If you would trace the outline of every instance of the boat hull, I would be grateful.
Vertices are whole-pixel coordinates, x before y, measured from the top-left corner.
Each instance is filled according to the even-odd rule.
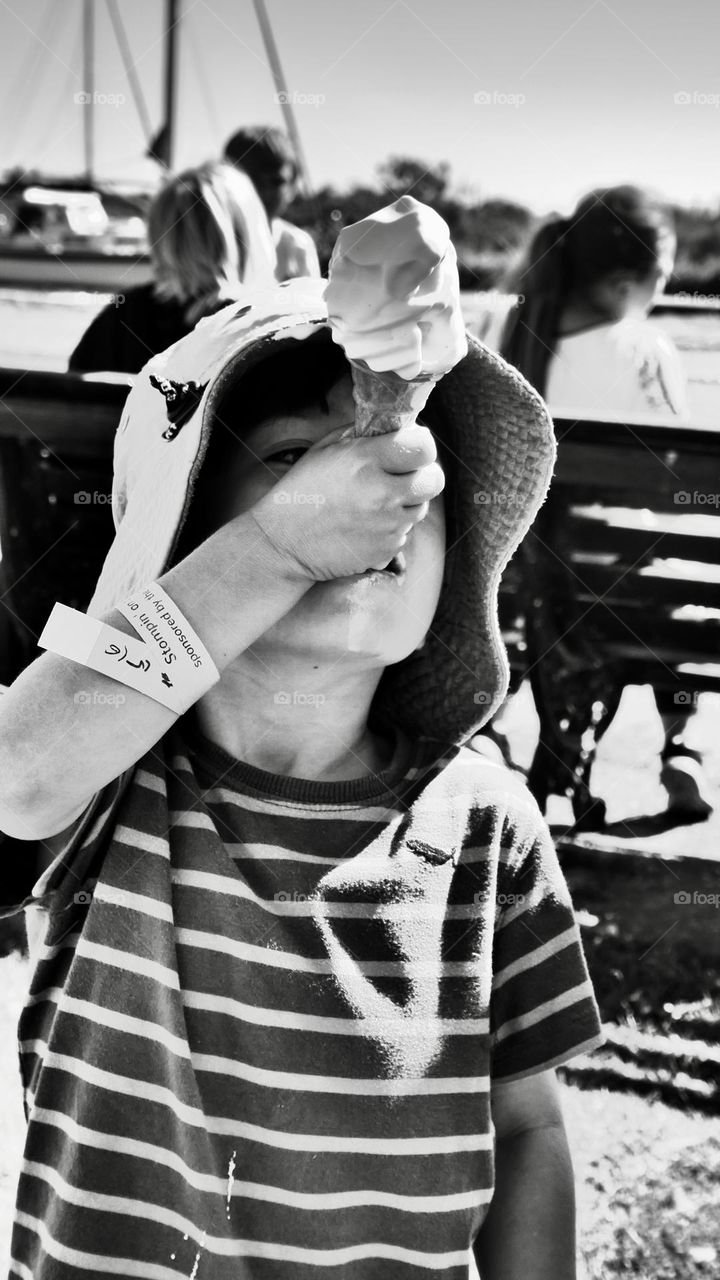
[[[88,250],[54,254],[10,249],[0,249],[0,286],[11,286],[75,290],[120,294],[133,287],[147,283],[152,279],[149,257],[144,254],[105,254]]]

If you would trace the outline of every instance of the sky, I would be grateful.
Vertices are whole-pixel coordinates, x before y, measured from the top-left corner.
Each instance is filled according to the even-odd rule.
[[[372,183],[376,166],[390,155],[409,155],[431,165],[447,160],[455,193],[471,201],[503,196],[526,203],[537,212],[568,212],[585,190],[631,180],[680,203],[720,207],[720,2],[714,0],[383,0],[266,0],[313,185]],[[145,139],[113,32],[107,0],[95,0],[94,106],[75,101],[87,89],[82,52],[82,0],[0,0],[0,171],[17,164],[68,175],[82,171],[84,122],[92,115],[97,175],[126,182],[156,178],[156,166],[143,158]],[[244,124],[283,124],[252,0],[180,0],[176,166],[183,167],[217,155],[229,133]],[[126,30],[131,56],[153,128],[161,124],[163,0],[115,0]]]

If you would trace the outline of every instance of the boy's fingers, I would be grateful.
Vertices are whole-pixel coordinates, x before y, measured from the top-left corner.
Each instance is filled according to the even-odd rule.
[[[422,468],[434,463],[437,457],[437,450],[434,438],[428,428],[418,424],[385,434],[369,438],[376,451],[375,455],[381,468],[391,474],[402,474]]]
[[[445,486],[445,476],[440,464],[432,463],[415,472],[408,479],[403,506],[408,507],[430,502],[442,492]]]
[[[366,459],[388,474],[404,475],[434,463],[437,458],[437,449],[433,435],[426,426],[415,424],[386,434],[369,437],[357,437],[352,434],[352,424],[333,430],[312,445],[308,453],[315,453],[337,444],[343,444],[350,441],[354,450],[361,451]],[[339,456],[332,461],[342,467],[344,458]]]

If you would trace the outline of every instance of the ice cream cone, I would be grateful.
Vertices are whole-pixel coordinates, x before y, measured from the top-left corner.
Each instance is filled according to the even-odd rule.
[[[354,435],[359,436],[370,436],[394,431],[416,422],[430,395],[437,380],[431,377],[411,380],[406,380],[393,371],[376,372],[356,362],[352,362],[353,393],[356,409]]]

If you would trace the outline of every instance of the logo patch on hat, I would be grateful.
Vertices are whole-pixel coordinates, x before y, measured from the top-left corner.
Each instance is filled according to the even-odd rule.
[[[181,383],[167,379],[159,379],[150,374],[150,384],[162,393],[166,401],[166,410],[170,425],[162,434],[163,439],[172,440],[192,415],[204,394],[207,384],[201,386],[195,382]]]

